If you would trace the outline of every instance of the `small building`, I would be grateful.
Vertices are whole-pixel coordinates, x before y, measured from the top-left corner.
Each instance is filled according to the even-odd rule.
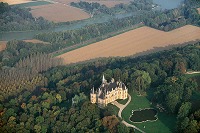
[[[95,91],[94,87],[91,89],[90,96],[91,103],[97,103],[99,107],[104,107],[108,105],[106,104],[113,102],[118,99],[126,99],[128,96],[128,89],[124,83],[120,81],[116,81],[112,78],[110,82],[108,83],[104,76],[103,74],[102,83],[96,91]]]

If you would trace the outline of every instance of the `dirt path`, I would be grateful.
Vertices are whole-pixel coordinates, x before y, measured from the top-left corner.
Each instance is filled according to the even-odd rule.
[[[186,74],[196,74],[200,73],[200,71],[190,71],[186,72]]]
[[[129,98],[126,104],[125,105],[121,104],[116,101],[113,102],[113,105],[117,106],[120,110],[119,109],[118,116],[122,119],[123,119],[121,115],[124,108],[129,104],[131,100],[131,97],[128,93],[128,98]],[[146,133],[144,131],[133,125],[128,123],[127,122],[123,120],[122,123],[124,123],[127,127],[131,127],[141,132],[142,133]]]

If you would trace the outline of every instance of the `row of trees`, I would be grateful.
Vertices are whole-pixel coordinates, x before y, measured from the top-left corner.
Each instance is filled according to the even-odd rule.
[[[152,10],[153,1],[151,0],[136,0],[133,2],[128,3],[130,4],[118,4],[113,7],[110,8],[95,2],[96,3],[90,3],[81,1],[76,3],[74,2],[70,2],[71,6],[75,6],[75,7],[83,9],[91,14],[96,15],[101,14],[105,14],[114,15],[118,13],[126,12],[135,13],[138,11],[148,11]]]
[[[24,8],[22,8],[18,6],[11,6],[6,3],[0,2],[0,9],[1,7],[0,14],[0,31],[13,31],[30,30],[36,30],[47,29],[54,26],[55,25],[51,22],[48,22],[48,21],[41,17],[37,18],[34,18],[30,12],[30,9]]]
[[[38,53],[29,56],[23,59],[16,63],[15,67],[11,68],[5,68],[4,66],[3,70],[0,71],[0,101],[3,101],[7,99],[11,96],[16,95],[20,93],[26,89],[27,90],[33,91],[36,87],[41,86],[47,86],[47,78],[38,73],[45,71],[46,71],[51,68],[54,67],[62,65],[62,60],[58,58],[52,58],[50,55]]]
[[[111,16],[112,12],[111,9],[107,7],[104,5],[99,5],[101,4],[94,2],[96,3],[90,3],[82,1],[81,1],[77,3],[73,2],[71,2],[70,5],[75,7],[83,9],[91,14],[96,15],[102,13],[106,14],[110,14]]]

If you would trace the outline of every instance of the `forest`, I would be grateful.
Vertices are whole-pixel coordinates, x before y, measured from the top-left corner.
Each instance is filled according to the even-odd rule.
[[[64,66],[60,63],[50,63],[58,60],[52,60],[50,56],[43,54],[36,53],[18,61],[10,68],[5,66],[1,67],[1,75],[5,75],[2,81],[4,86],[2,86],[0,108],[1,115],[0,120],[1,127],[1,132],[88,132],[131,132],[133,131],[121,123],[119,118],[115,116],[116,114],[112,106],[102,109],[98,108],[97,105],[89,103],[89,93],[92,86],[96,87],[100,85],[100,80],[103,72],[108,80],[113,77],[121,80],[126,83],[129,90],[135,93],[142,93],[151,91],[153,95],[149,100],[152,102],[161,104],[165,108],[167,113],[177,115],[177,123],[176,128],[177,132],[182,132],[195,133],[199,132],[200,118],[200,108],[196,102],[200,99],[197,96],[195,100],[195,95],[200,93],[200,86],[197,81],[200,77],[194,78],[189,78],[184,74],[188,70],[200,71],[200,43],[181,47],[175,48],[152,54],[135,58],[131,57],[121,58],[108,58],[82,64]],[[43,64],[39,64],[45,59],[51,60]]]
[[[47,29],[54,26],[54,24],[53,23],[46,20],[42,17],[36,18],[35,19],[29,11],[31,10],[28,8],[24,8],[16,6],[11,6],[6,3],[0,2],[0,30],[1,32],[6,31],[15,31],[32,30],[38,30]]]
[[[104,5],[100,5],[99,3],[94,2],[90,3],[81,1],[76,3],[75,2],[71,2],[70,5],[75,7],[83,9],[91,14],[95,15],[104,14],[114,15],[118,13],[123,13],[127,12],[131,13],[142,10],[143,11],[148,11],[152,10],[152,7],[153,1],[149,0],[135,0],[134,2],[130,2],[130,4],[119,4],[113,7],[109,8]]]
[[[200,71],[200,43],[192,44],[143,56],[135,57],[113,58],[106,58],[80,64],[64,66],[61,59],[54,58],[51,53],[62,48],[94,38],[99,37],[110,32],[119,30],[118,27],[125,28],[141,22],[148,26],[167,31],[181,26],[187,24],[200,25],[199,16],[195,7],[199,4],[194,1],[185,1],[185,6],[176,9],[164,11],[150,11],[133,17],[129,17],[122,19],[114,19],[107,23],[90,25],[80,29],[63,32],[57,32],[41,34],[37,35],[36,38],[53,43],[48,45],[29,43],[15,40],[8,42],[6,49],[0,53],[0,132],[62,132],[68,132],[72,133],[81,132],[112,132],[123,133],[134,132],[133,129],[126,127],[117,116],[117,112],[111,105],[102,109],[95,104],[91,104],[89,100],[89,94],[92,87],[98,87],[103,73],[109,81],[112,77],[118,80],[122,80],[127,86],[131,92],[141,94],[145,93],[153,95],[147,99],[153,103],[162,105],[165,109],[166,113],[176,116],[175,132],[179,132],[196,133],[200,132],[200,105],[198,101],[200,101],[200,76],[190,77],[185,73],[189,70],[196,71]],[[12,7],[1,3],[0,6],[0,16],[10,13],[14,16],[19,16],[23,25],[24,19],[29,25],[24,25],[24,28],[20,28],[21,21],[19,27],[13,28],[15,24],[8,24],[15,22],[11,19],[3,23],[5,30],[13,30],[28,29],[40,21],[35,21],[29,13],[27,14],[30,18],[26,20],[22,16],[26,14],[28,9],[21,9],[17,7]],[[20,15],[16,15],[12,10],[17,10]],[[37,28],[48,28],[39,24]],[[46,23],[51,24],[42,19]]]

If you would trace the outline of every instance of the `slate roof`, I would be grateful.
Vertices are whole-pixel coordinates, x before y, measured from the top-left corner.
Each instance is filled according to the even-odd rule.
[[[112,82],[108,83],[102,83],[100,87],[99,86],[100,93],[99,98],[104,99],[106,94],[108,91],[112,91],[112,88],[114,90],[118,87],[122,87],[123,90],[125,90],[125,88],[126,88],[124,83],[120,82]]]

